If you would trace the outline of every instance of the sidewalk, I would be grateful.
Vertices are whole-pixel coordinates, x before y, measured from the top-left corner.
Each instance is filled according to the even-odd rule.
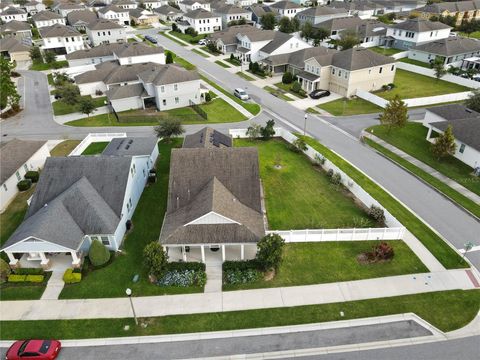
[[[227,96],[209,84],[203,81],[202,84],[204,86],[209,90],[215,93],[220,98],[226,101],[226,102],[237,110],[249,119],[253,117],[253,114],[252,114],[239,104],[231,99],[231,98]]]
[[[428,165],[381,139],[370,133],[363,132],[367,137],[381,145],[394,153],[408,161],[434,177],[441,181],[455,190],[476,203],[480,203],[480,196],[472,192],[461,185],[455,181],[444,175],[439,172]]]
[[[64,270],[54,270],[48,282],[45,290],[42,295],[41,300],[57,300],[65,284],[63,278]]]
[[[246,310],[321,304],[387,297],[412,294],[459,289],[474,289],[475,286],[469,276],[468,270],[461,269],[420,274],[414,274],[372,279],[315,285],[235,291],[227,292],[143,297],[133,298],[136,312],[138,317],[146,317]],[[132,317],[132,312],[128,298],[119,298],[62,300],[11,301],[0,301],[0,312],[2,320],[90,319],[101,318],[117,318]]]
[[[415,254],[422,262],[431,272],[443,271],[447,270],[445,268],[432,254],[411,232],[405,229],[405,234],[403,239],[402,239]]]
[[[70,121],[77,120],[85,118],[87,118],[87,115],[79,112],[75,112],[69,114],[58,116],[54,116],[54,121],[58,123],[59,124],[64,124]],[[102,114],[106,114],[110,111],[109,110],[108,106],[101,106],[103,107],[98,107],[90,116],[100,115]],[[114,116],[113,114],[110,115]]]

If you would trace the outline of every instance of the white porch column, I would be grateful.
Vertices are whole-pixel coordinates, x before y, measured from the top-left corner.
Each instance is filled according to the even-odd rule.
[[[12,266],[16,266],[18,264],[18,260],[14,257],[13,253],[9,252],[6,252],[7,255],[9,259],[9,265]]]
[[[225,250],[225,246],[223,243],[222,248],[222,260],[224,263],[226,259]]]
[[[73,267],[75,267],[79,265],[80,264],[80,260],[78,256],[77,255],[76,251],[72,251],[71,253],[72,259],[72,263]]]
[[[185,250],[185,246],[182,246],[182,257],[184,262],[188,261],[187,260],[187,255]]]
[[[244,260],[245,256],[244,251],[244,244],[242,244],[240,245],[241,255],[241,260]]]
[[[40,257],[41,259],[41,263],[39,264],[43,265],[47,265],[49,261],[45,255],[45,253],[43,252],[39,252]]]
[[[204,245],[201,245],[201,251],[202,263],[206,263],[205,254],[205,252]]]
[[[426,140],[428,140],[429,142],[431,135],[432,131],[432,127],[430,125],[428,131],[426,138]]]

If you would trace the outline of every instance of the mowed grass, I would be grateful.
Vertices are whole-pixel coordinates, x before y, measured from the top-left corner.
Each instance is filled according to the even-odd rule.
[[[430,68],[432,67],[430,63],[423,62],[418,60],[407,58],[403,58],[398,60],[401,62],[402,62],[418,66],[431,69]],[[397,70],[398,72],[398,69]]]
[[[107,147],[109,143],[108,141],[106,142],[94,142],[92,143],[83,151],[81,155],[94,155],[101,154],[106,147]]]
[[[425,97],[441,95],[468,91],[472,89],[460,85],[442,80],[440,80],[416,73],[400,69],[397,69],[394,81],[395,86],[392,90],[375,92],[376,95],[388,100],[392,99],[397,95],[399,95],[401,99],[406,99],[420,97]]]
[[[368,129],[373,134],[421,161],[448,177],[454,180],[466,188],[480,196],[480,178],[473,175],[473,169],[451,155],[439,161],[432,155],[431,148],[431,144],[425,139],[429,130],[420,123],[412,122],[408,122],[404,128],[392,129],[389,134],[387,127],[382,125],[374,126]]]
[[[133,318],[111,319],[64,320],[32,321],[1,321],[0,326],[3,330],[0,335],[2,340],[12,340],[30,338],[47,338],[70,339],[157,335],[244,329],[304,324],[382,316],[412,312],[444,332],[452,331],[463,327],[473,320],[480,308],[480,290],[455,290],[451,291],[438,292],[374,299],[327,304],[230,312],[143,318],[139,321],[149,324],[147,327],[135,326]],[[129,331],[124,330],[124,325],[129,325]],[[342,311],[344,316],[339,316]]]
[[[66,156],[72,152],[75,148],[75,147],[79,145],[81,141],[79,140],[66,140],[56,145],[50,152],[50,153],[52,157],[59,156]]]
[[[249,75],[244,72],[240,71],[236,73],[236,75],[248,81],[253,81],[258,80]]]
[[[71,105],[67,104],[60,100],[59,100],[52,102],[53,111],[56,116],[68,114],[72,113],[77,112],[79,111],[78,106],[74,105]],[[98,97],[93,99],[96,108],[100,107],[105,106],[106,97]],[[92,99],[93,98],[89,95],[85,95],[87,96],[82,96],[82,98],[88,98]]]
[[[370,50],[386,56],[389,56],[402,52],[402,50],[400,50],[392,48],[385,48],[378,46],[374,47],[369,48],[369,50]]]
[[[335,116],[348,116],[361,114],[376,113],[382,112],[382,108],[372,103],[360,98],[348,99],[343,98],[328,102],[316,106],[321,109]]]
[[[133,230],[127,234],[122,247],[122,253],[117,255],[111,264],[103,268],[95,270],[82,279],[81,283],[66,285],[60,295],[60,299],[85,298],[124,297],[126,287],[131,288],[135,296],[144,296],[183,293],[202,292],[203,287],[161,287],[151,284],[148,280],[147,272],[143,264],[143,248],[152,241],[158,241],[160,231],[166,207],[170,158],[170,153],[172,148],[181,146],[183,140],[178,138],[169,143],[159,143],[160,154],[157,163],[157,182],[149,185],[144,190],[136,209],[132,220]],[[133,283],[133,278],[136,274],[140,275],[139,282]]]
[[[257,282],[239,285],[224,285],[224,290],[232,290],[307,285],[355,280],[427,272],[429,271],[424,265],[402,240],[387,241],[394,249],[395,255],[392,261],[374,264],[362,265],[356,259],[357,255],[371,250],[379,242],[375,241],[350,241],[306,243],[289,243],[285,245],[284,254],[279,268],[274,278],[268,282],[262,279]]]
[[[262,88],[265,90],[274,96],[275,96],[285,101],[293,101],[294,99],[286,95],[285,96],[285,92],[276,88],[274,88],[270,86],[266,86]]]
[[[51,275],[51,272],[45,272],[43,282],[39,283],[24,282],[14,283],[9,283],[7,282],[0,285],[0,301],[28,300],[36,300],[40,299],[42,295],[45,290],[47,283]]]
[[[308,229],[335,228],[350,228],[364,226],[375,226],[361,206],[356,205],[350,193],[346,195],[344,189],[331,185],[325,173],[313,166],[306,156],[294,152],[287,147],[287,143],[279,139],[274,139],[267,141],[253,141],[245,139],[235,139],[235,146],[254,146],[258,148],[260,165],[260,174],[265,195],[265,199],[269,228],[273,230]],[[276,164],[281,164],[281,169],[274,168]]]

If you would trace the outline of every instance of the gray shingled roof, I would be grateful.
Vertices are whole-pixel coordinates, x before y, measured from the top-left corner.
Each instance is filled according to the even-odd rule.
[[[361,25],[363,22],[363,20],[357,17],[343,17],[339,18],[335,18],[313,25],[317,28],[322,28],[330,31],[348,29],[353,29],[357,26]]]
[[[155,85],[163,85],[183,82],[196,80],[200,78],[196,71],[190,71],[183,68],[177,65],[171,64],[166,65],[162,65],[154,67],[138,73],[138,77],[145,83],[151,83]]]
[[[250,11],[239,7],[234,5],[228,5],[215,9],[215,13],[220,14],[231,14],[229,15],[236,14],[241,14],[250,13]]]
[[[475,39],[461,37],[457,37],[451,37],[444,39],[438,40],[415,46],[413,49],[416,50],[443,56],[450,56],[474,52],[480,51],[480,41]]]
[[[98,20],[91,23],[87,25],[87,28],[91,30],[99,30],[118,29],[122,29],[123,27],[116,22],[110,21],[112,20],[102,19],[98,19]]]
[[[213,18],[218,16],[214,14],[213,13],[203,9],[204,8],[198,8],[198,9],[185,13],[184,16],[185,17],[192,19],[200,19]]]
[[[298,68],[304,68],[304,61],[310,58],[314,57],[318,57],[328,55],[332,55],[338,52],[337,50],[323,47],[313,47],[296,51],[292,53],[288,53],[284,54],[274,55],[262,60],[262,62],[275,66],[288,64],[294,66]]]
[[[97,16],[95,12],[88,10],[76,10],[67,14],[67,20],[68,24],[73,25],[77,24],[78,22],[88,24],[96,21],[97,20]]]
[[[52,11],[47,10],[43,10],[32,16],[32,20],[36,22],[37,21],[45,21],[55,19],[63,19],[63,17],[59,14]]]
[[[213,33],[208,36],[208,40],[209,39],[213,41],[220,40],[225,44],[237,44],[237,34],[247,34],[255,32],[263,32],[259,29],[250,25],[235,25],[237,26],[232,26],[222,31],[218,31]]]
[[[206,127],[201,130],[193,134],[187,135],[184,137],[183,148],[195,148],[228,147],[233,147],[233,142],[232,137],[209,127]]]
[[[12,20],[0,26],[0,32],[5,33],[5,32],[20,31],[31,31],[31,27],[28,23],[20,21],[14,20]]]
[[[39,31],[42,38],[55,37],[81,36],[81,35],[78,31],[71,27],[61,24],[54,24],[54,25],[46,27],[40,28]]]
[[[15,173],[23,164],[45,144],[45,141],[30,141],[14,139],[6,143],[2,143],[0,150],[0,178],[2,183]]]
[[[0,14],[1,15],[14,15],[25,14],[26,12],[25,10],[18,8],[12,7],[7,8],[9,9],[3,10]]]
[[[310,7],[298,13],[297,12],[297,16],[304,16],[315,17],[319,16],[330,15],[346,13],[345,9],[338,9],[330,7],[322,6],[318,6],[314,7]]]
[[[480,113],[473,110],[469,109],[465,106],[461,104],[449,104],[427,108],[427,110],[447,120],[461,119],[479,117]]]
[[[182,14],[182,11],[169,5],[164,5],[163,6],[153,9],[155,10],[153,11],[163,15],[165,15]]]
[[[21,43],[21,42],[14,37],[8,37],[6,38],[1,38],[0,41],[0,51],[6,51],[9,53],[23,52],[27,52],[30,51],[30,47]]]
[[[296,9],[304,7],[300,5],[291,1],[287,1],[283,0],[275,3],[271,5],[270,6],[269,4],[270,8],[281,9]]]
[[[152,62],[127,65],[121,65],[116,61],[111,61],[107,62],[104,62],[96,66],[95,70],[88,71],[75,77],[75,82],[79,84],[98,82],[102,81],[106,84],[113,84],[133,81],[138,79],[138,74],[139,74],[147,70],[153,70],[164,65],[157,64]]]
[[[436,22],[431,21],[424,19],[417,18],[413,19],[409,19],[403,22],[391,25],[392,28],[398,29],[415,32],[424,32],[433,31],[452,28],[451,27],[442,23],[438,21]]]
[[[115,49],[114,51],[117,56],[121,58],[126,57],[132,57],[145,55],[160,54],[164,54],[164,48],[160,46],[154,47],[149,46],[141,42],[137,42],[133,43],[125,43]]]
[[[333,55],[332,60],[332,65],[339,68],[351,71],[367,68],[383,65],[395,63],[395,59],[377,53],[365,48],[354,48],[342,51],[341,51]]]
[[[440,122],[436,122],[429,124],[433,127],[438,129],[442,131],[446,130],[448,126],[452,127],[454,137],[461,142],[479,151],[480,151],[480,116],[476,117],[472,117],[463,119],[454,119]]]
[[[102,44],[89,49],[79,50],[65,55],[67,60],[82,59],[90,58],[107,56],[112,55],[118,49],[122,47],[127,44],[115,43],[108,44]],[[143,46],[151,48],[146,45]]]
[[[105,92],[107,97],[110,101],[113,100],[124,99],[134,97],[145,97],[149,95],[145,90],[143,84],[139,83],[137,84],[132,84],[121,86],[114,86]]]
[[[150,137],[130,137],[116,138],[112,139],[102,153],[102,155],[111,156],[136,156],[151,155],[158,142],[158,138],[152,136]]]
[[[261,206],[261,196],[257,148],[226,148],[191,148],[173,149],[171,157],[169,187],[167,211],[159,240],[165,244],[233,243],[257,242],[264,234],[264,227]],[[231,224],[185,225],[190,222],[212,211],[240,224]]]
[[[274,51],[291,39],[293,38],[293,36],[276,30],[274,38],[267,44],[260,49],[261,52],[268,53],[268,54]]]
[[[118,13],[123,13],[128,12],[128,9],[118,8],[120,7],[113,5],[109,5],[111,6],[107,6],[100,9],[97,11],[103,14],[107,13],[108,11],[112,11]]]

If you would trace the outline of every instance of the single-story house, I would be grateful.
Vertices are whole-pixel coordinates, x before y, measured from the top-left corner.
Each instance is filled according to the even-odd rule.
[[[474,169],[480,168],[480,113],[471,110],[460,104],[450,104],[428,108],[423,123],[429,129],[426,138],[429,142],[434,142],[436,135],[445,131],[449,125],[452,127],[453,134],[455,138],[456,150],[453,156]]]
[[[154,8],[154,12],[158,14],[159,18],[159,20],[166,22],[170,22],[175,21],[182,16],[183,12],[180,10],[169,5],[164,5],[160,7],[155,9]]]
[[[30,61],[30,47],[21,43],[20,41],[13,37],[8,37],[6,38],[0,39],[0,53],[4,56],[8,58],[12,61],[20,62],[25,61]]]
[[[14,198],[18,192],[17,183],[24,179],[24,175],[29,171],[37,171],[43,167],[46,160],[50,153],[46,141],[29,141],[14,139],[6,143],[2,143],[0,150],[0,175],[1,179],[0,200],[0,212],[3,212]]]
[[[88,252],[92,240],[98,239],[109,249],[115,251],[120,248],[125,234],[131,224],[131,219],[147,181],[149,172],[153,167],[158,156],[157,137],[149,138],[125,138],[113,139],[101,155],[93,156],[51,157],[47,159],[24,220],[3,246],[1,250],[7,254],[12,267],[17,267],[20,258],[32,262],[40,262],[41,267],[48,268],[51,264],[51,254],[60,253],[71,254],[73,267],[80,266],[82,255]]]
[[[154,24],[159,22],[159,17],[157,13],[152,11],[138,8],[137,9],[133,9],[129,10],[130,18],[136,25],[149,25]]]
[[[262,196],[257,149],[253,147],[237,148],[229,146],[231,142],[226,136],[215,131],[203,129],[198,133],[185,138],[185,146],[180,149],[173,149],[171,155],[167,209],[160,235],[160,242],[168,253],[170,260],[193,260],[205,262],[212,257],[222,261],[229,260],[241,260],[255,257],[257,243],[265,234],[265,227],[262,204]]]

